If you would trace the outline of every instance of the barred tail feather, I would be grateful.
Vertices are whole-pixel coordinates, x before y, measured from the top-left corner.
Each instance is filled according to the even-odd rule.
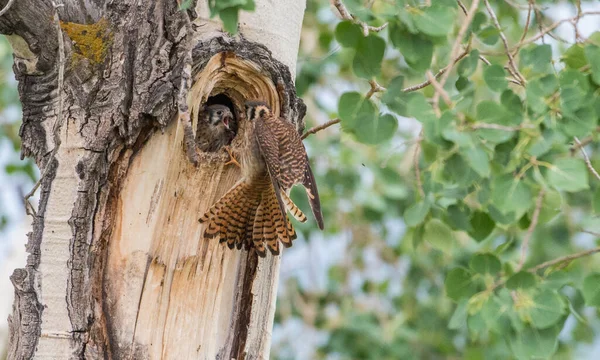
[[[286,207],[295,219],[303,223],[307,221],[307,217],[305,215],[293,202],[285,192],[281,192],[281,195]]]
[[[241,182],[237,184],[212,206],[198,221],[207,224],[204,233],[204,238],[212,238],[219,237],[219,242],[225,242],[230,249],[236,248],[241,249],[243,245],[248,250],[253,247],[259,256],[265,257],[267,248],[274,255],[280,254],[280,242],[286,247],[292,246],[292,242],[296,237],[296,232],[286,213],[281,211],[281,199],[285,204],[285,208],[289,209],[293,216],[300,221],[306,221],[306,217],[289,198],[284,192],[280,192],[281,198],[277,197],[276,190],[268,180],[264,182],[256,181],[251,183]]]
[[[263,239],[263,229],[265,218],[265,202],[261,201],[257,209],[253,224],[252,233],[252,242],[255,249],[259,256],[264,257],[266,256],[266,252],[265,245]]]

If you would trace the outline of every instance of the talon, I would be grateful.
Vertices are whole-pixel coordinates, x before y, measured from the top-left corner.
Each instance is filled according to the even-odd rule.
[[[229,161],[225,163],[225,166],[233,164],[241,168],[241,166],[233,154],[233,152],[230,146],[225,146],[224,149],[226,150],[230,157],[230,159]]]

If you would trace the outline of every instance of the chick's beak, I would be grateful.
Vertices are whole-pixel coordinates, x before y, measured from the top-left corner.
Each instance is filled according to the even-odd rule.
[[[223,123],[227,129],[230,129],[229,122],[233,119],[229,116],[225,116],[223,119]]]

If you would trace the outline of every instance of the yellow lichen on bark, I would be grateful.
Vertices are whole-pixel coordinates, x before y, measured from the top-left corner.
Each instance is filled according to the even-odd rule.
[[[103,62],[110,46],[112,42],[112,34],[110,30],[108,21],[102,17],[98,22],[91,24],[82,24],[67,22],[60,22],[61,28],[73,42],[73,47],[75,51],[74,56],[75,61],[79,56],[89,60],[91,63],[96,64]]]

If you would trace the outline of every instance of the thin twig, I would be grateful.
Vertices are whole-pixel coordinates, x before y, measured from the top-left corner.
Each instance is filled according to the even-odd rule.
[[[536,125],[532,124],[524,124],[516,126],[506,126],[498,124],[488,123],[476,123],[471,126],[471,129],[489,129],[507,131],[517,131],[521,130],[525,128],[532,128],[530,129],[536,128]]]
[[[466,7],[465,6],[462,2],[463,1],[457,0],[457,2],[460,7],[465,15],[467,15],[468,12]]]
[[[303,140],[309,136],[309,135],[314,134],[331,126],[340,123],[341,120],[338,118],[331,120],[321,125],[312,128],[307,131],[302,135],[301,139]]]
[[[425,198],[425,196],[421,175],[419,164],[419,156],[421,148],[421,142],[423,133],[422,129],[417,139],[415,146],[415,150],[413,156],[413,164],[415,172],[415,176],[417,184],[417,188],[419,193],[422,198]]]
[[[369,32],[380,32],[388,26],[387,22],[382,25],[378,27],[371,26],[358,19],[355,15],[351,14],[341,0],[331,0],[331,4],[337,9],[341,17],[345,20],[348,20],[362,27],[364,37],[365,36],[369,36]]]
[[[529,1],[529,3],[526,21],[523,33],[519,41],[519,43],[523,42],[528,32],[531,19],[531,16],[533,5],[531,1]],[[512,52],[513,56],[516,56],[520,48],[517,46]]]
[[[479,59],[483,61],[486,65],[490,66],[491,64],[491,62],[484,57],[484,56],[480,54],[479,57]]]
[[[402,91],[405,92],[411,92],[419,90],[424,88],[430,85],[432,81],[428,80],[424,82],[419,84],[404,88]],[[461,60],[469,54],[469,50],[468,48],[456,58],[453,63],[455,64]],[[433,76],[437,79],[439,78],[449,69],[450,65],[447,65],[447,66],[440,70]]]
[[[530,225],[524,238],[521,246],[521,250],[520,259],[515,272],[519,272],[523,267],[526,257],[529,246],[529,242],[536,227],[538,222],[539,216],[543,202],[543,199],[545,194],[545,190],[541,189],[539,193],[537,198],[535,210],[534,210]]]
[[[59,58],[57,95],[58,93],[58,106],[57,117],[53,126],[53,138],[54,146],[43,171],[39,179],[30,191],[24,196],[26,215],[36,216],[37,214],[33,206],[29,201],[34,195],[49,172],[51,162],[55,157],[61,144],[60,132],[62,127],[63,117],[63,95],[64,77],[65,49],[63,35],[60,25],[60,20],[57,9],[65,4],[56,4],[53,0],[52,4],[54,9],[54,19],[58,36],[58,54]]]
[[[463,3],[459,0],[457,0],[457,2],[459,6],[462,10],[465,15],[469,14],[468,13],[467,9]],[[479,59],[483,61],[487,66],[491,65],[490,61],[486,59],[483,55],[479,54]]]
[[[433,75],[430,70],[426,70],[426,75],[431,84],[434,88],[436,92],[440,94],[444,100],[444,102],[449,106],[453,105],[452,104],[452,100],[451,100],[449,95],[437,81]],[[435,103],[434,104],[434,110],[438,118],[441,114],[440,107],[439,109],[439,104]]]
[[[582,11],[581,8],[581,2],[582,1],[578,0],[576,2],[577,14],[575,19],[571,21],[572,25],[574,29],[575,41],[577,42],[582,40],[582,37],[579,31],[578,27],[578,23],[581,16]]]
[[[515,8],[520,10],[524,10],[530,8],[526,5],[523,5],[515,3],[509,0],[504,0],[507,4]],[[531,0],[530,3],[534,9],[540,9],[540,7],[534,4],[531,4]]]
[[[4,15],[10,8],[13,4],[15,0],[9,0],[8,2],[2,10],[0,10],[0,16]]]
[[[588,230],[584,230],[586,229],[582,230],[581,231],[581,232],[596,236],[596,237],[600,237],[600,233],[594,231]]]
[[[588,250],[561,257],[551,260],[545,262],[535,266],[527,270],[529,272],[534,273],[540,270],[551,266],[573,261],[573,260],[591,255],[600,252],[600,247],[596,247]]]
[[[575,136],[574,139],[580,150],[584,158],[586,165],[591,173],[599,180],[600,180],[600,174],[596,171],[592,165],[590,160],[582,144],[579,139]]]
[[[450,75],[451,71],[456,63],[455,59],[458,57],[460,49],[460,45],[465,34],[472,21],[477,10],[479,4],[479,0],[473,0],[471,6],[468,11],[465,18],[462,23],[452,48],[450,58],[450,63],[445,67],[447,68],[440,79],[439,84],[443,88]],[[435,107],[439,102],[440,93],[436,92],[432,100]]]
[[[600,15],[600,11],[588,11],[586,12],[582,12],[576,16],[572,18],[563,19],[558,21],[554,23],[548,27],[542,30],[537,34],[525,40],[520,42],[517,44],[517,48],[522,46],[536,41],[552,31],[562,24],[567,22],[571,22],[578,18],[581,18],[588,15]]]
[[[370,89],[365,96],[366,99],[370,99],[374,94],[378,92],[382,92],[386,90],[386,88],[385,88],[380,85],[374,80],[370,80],[369,83],[371,88]]]
[[[517,79],[523,84],[527,83],[525,79],[519,71],[516,65],[513,57],[506,37],[503,32],[495,13],[490,5],[488,0],[484,0],[487,10],[499,32],[500,37],[502,40],[505,50],[506,54],[508,57],[509,63],[515,74]]]
[[[576,151],[585,146],[586,146],[594,141],[594,136],[589,136],[585,138],[578,143],[574,145],[570,148],[571,155],[574,155]]]

